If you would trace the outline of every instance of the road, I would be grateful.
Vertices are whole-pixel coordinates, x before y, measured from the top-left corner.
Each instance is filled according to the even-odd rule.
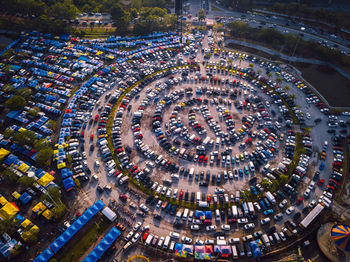
[[[209,14],[207,14],[207,18],[212,19],[216,17],[226,17],[232,19],[236,21],[242,21],[247,22],[250,26],[255,27],[261,26],[263,28],[267,28],[271,27],[283,33],[293,33],[298,35],[303,34],[303,40],[313,40],[317,42],[323,42],[330,47],[335,48],[347,54],[350,53],[349,42],[342,38],[338,36],[326,32],[322,33],[320,29],[324,28],[313,28],[305,26],[303,23],[292,23],[291,21],[281,17],[271,16],[273,17],[267,17],[264,15],[248,13],[244,13],[236,11],[231,11],[221,6],[219,6],[210,2]],[[195,17],[200,9],[200,5],[198,0],[192,0],[188,2],[192,5],[191,6],[189,12]],[[266,25],[262,25],[260,22],[266,23]],[[301,30],[302,27],[305,30]]]

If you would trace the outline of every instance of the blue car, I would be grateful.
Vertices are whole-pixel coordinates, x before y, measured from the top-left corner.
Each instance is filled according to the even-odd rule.
[[[239,172],[239,176],[242,177],[243,177],[243,171],[240,167]]]
[[[245,175],[249,176],[247,175],[249,175],[249,171],[247,166],[244,166],[244,171]]]
[[[319,167],[319,170],[323,170],[325,168],[325,164],[326,163],[322,162]]]
[[[269,209],[267,210],[266,210],[262,213],[266,216],[273,214],[274,214],[274,210],[273,209]]]
[[[262,209],[265,210],[266,210],[266,206],[264,202],[264,201],[261,200],[259,203]]]

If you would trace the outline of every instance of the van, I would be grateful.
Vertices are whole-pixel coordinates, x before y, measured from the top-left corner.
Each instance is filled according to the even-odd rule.
[[[124,177],[120,179],[119,184],[122,185],[128,181],[129,180],[128,176],[124,176]]]
[[[199,207],[202,208],[208,208],[209,207],[209,203],[205,201],[199,201],[198,204]]]
[[[191,177],[193,177],[194,173],[194,169],[193,166],[190,170],[189,175]],[[199,200],[198,199],[198,201],[199,201]]]
[[[184,211],[182,216],[182,220],[186,221],[187,220],[188,212],[189,214],[189,210],[187,207]]]
[[[249,168],[251,173],[254,173],[255,171],[255,167],[252,161],[250,161],[248,165]]]
[[[188,217],[188,221],[191,222],[193,220],[193,216],[194,212],[191,210]]]
[[[166,236],[165,241],[164,239],[163,249],[168,249],[169,247],[170,240],[170,236]]]
[[[163,236],[161,237],[160,238],[157,245],[158,248],[162,248],[164,241],[164,237]]]
[[[149,234],[145,242],[145,245],[150,245],[153,239],[153,235],[151,234]]]
[[[238,215],[237,206],[234,205],[231,207],[232,211],[232,216],[233,218],[237,218]]]
[[[281,240],[277,232],[274,232],[273,235],[275,239],[277,242],[277,243],[281,243]]]
[[[197,192],[197,194],[196,201],[198,205],[199,203],[199,202],[201,199],[201,192]]]
[[[169,251],[172,251],[170,252],[174,251],[175,245],[175,241],[171,241],[169,248]]]
[[[215,211],[215,218],[216,222],[220,222],[220,212],[217,208]]]
[[[266,247],[270,247],[270,241],[267,235],[268,234],[263,234],[261,238],[262,241]]]
[[[232,254],[232,258],[234,259],[238,259],[238,254],[237,249],[235,245],[233,245],[231,246]]]
[[[181,219],[182,215],[182,211],[180,209],[176,214],[176,219]]]

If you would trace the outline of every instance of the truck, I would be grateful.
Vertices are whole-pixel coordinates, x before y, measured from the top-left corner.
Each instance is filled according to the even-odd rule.
[[[232,216],[233,218],[237,218],[238,217],[238,213],[237,206],[234,205],[231,207],[232,211]]]
[[[242,204],[242,208],[244,215],[245,216],[249,215],[249,213],[248,206],[246,202],[243,202]]]
[[[170,236],[166,236],[166,237],[163,244],[163,249],[168,249],[169,247],[170,240]]]
[[[269,201],[272,205],[276,204],[276,202],[275,198],[270,191],[269,191],[265,193],[265,195]]]
[[[202,143],[203,146],[207,146],[211,139],[210,137],[206,137]]]
[[[270,247],[270,241],[267,235],[268,234],[263,234],[261,238],[262,241],[266,247]]]
[[[200,201],[199,200],[198,205],[200,208],[205,208],[209,207],[209,203],[206,201]]]
[[[238,254],[236,245],[232,245],[231,247],[232,253],[232,258],[234,259],[238,259]]]
[[[254,207],[252,202],[248,202],[247,204],[248,206],[249,214],[252,214],[250,215],[254,214]]]

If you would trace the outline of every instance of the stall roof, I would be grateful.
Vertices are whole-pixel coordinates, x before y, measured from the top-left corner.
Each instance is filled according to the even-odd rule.
[[[106,207],[102,210],[102,214],[106,216],[109,220],[113,222],[117,217],[116,213],[109,208],[110,207]]]
[[[95,262],[99,260],[99,259],[108,249],[119,236],[121,233],[119,230],[114,227],[112,227],[112,228],[107,234],[100,242],[87,256],[83,261],[84,262]]]

